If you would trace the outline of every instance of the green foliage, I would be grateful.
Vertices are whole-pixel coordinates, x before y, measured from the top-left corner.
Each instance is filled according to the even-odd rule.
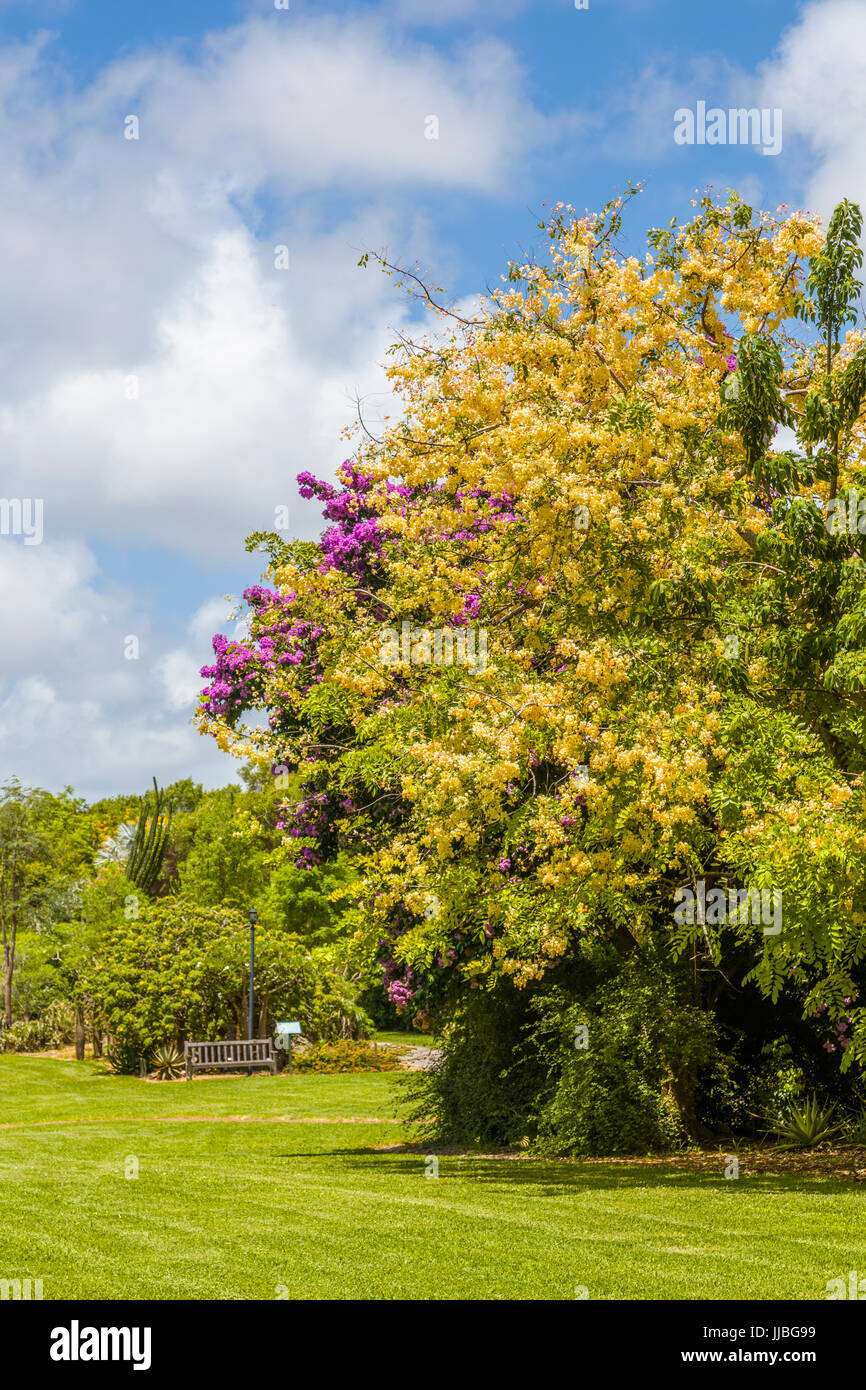
[[[111,1043],[106,1050],[106,1058],[112,1071],[115,1075],[126,1076],[139,1075],[142,1061],[147,1061],[145,1056],[134,1042],[126,1040],[119,1040]]]
[[[394,1052],[388,1048],[376,1047],[371,1043],[344,1039],[333,1042],[321,1042],[311,1047],[297,1052],[293,1059],[293,1069],[302,1073],[340,1073],[395,1070],[399,1064]]]
[[[738,430],[746,447],[752,470],[765,453],[776,423],[792,424],[792,415],[779,390],[783,366],[780,349],[772,342],[759,334],[743,335],[737,347],[737,371],[734,378],[726,383],[723,389],[725,404],[720,419],[724,427]]]
[[[768,1118],[767,1133],[779,1136],[778,1147],[782,1149],[812,1148],[837,1136],[844,1127],[842,1122],[834,1119],[836,1106],[825,1107],[820,1104],[814,1092],[806,1101],[792,1104],[786,1112]]]
[[[663,949],[650,943],[638,958],[625,958],[609,947],[592,946],[563,973],[559,983],[542,982],[518,994],[507,983],[464,1000],[444,1029],[442,1065],[409,1081],[411,1116],[426,1125],[426,1135],[439,1141],[503,1147],[528,1139],[544,1154],[607,1155],[672,1149],[700,1125],[697,1113],[700,1080],[715,1075],[719,1060],[713,1014],[692,1002],[687,973],[665,960]]]
[[[661,1063],[648,1046],[635,1015],[620,1017],[614,1009],[595,1014],[580,1004],[567,1009],[559,1018],[566,1029],[586,1027],[590,1041],[586,1050],[570,1049],[565,1038],[552,1061],[556,1070],[556,1085],[539,1114],[536,1146],[540,1152],[607,1155],[650,1152],[677,1148],[686,1136],[673,1096],[663,1091]]]
[[[46,1006],[38,1017],[13,1023],[10,1027],[0,1030],[0,1052],[35,1052],[59,1048],[72,1041],[74,1026],[74,1013],[68,1002],[56,1000]]]
[[[609,953],[594,953],[576,987],[558,987],[537,996],[532,1007],[538,1022],[533,1038],[548,1068],[548,1085],[537,1119],[537,1146],[542,1152],[580,1154],[643,1153],[677,1147],[696,1127],[695,1103],[699,1068],[709,1066],[717,1059],[713,1015],[692,1002],[687,976],[666,963],[661,949],[651,948],[636,959],[619,962]]]
[[[247,1036],[246,1004],[248,984],[249,926],[243,916],[233,908],[201,908],[182,898],[147,902],[137,918],[117,920],[106,933],[81,988],[94,1005],[108,1032],[117,1040],[133,1043],[142,1054],[169,1036],[179,1040]],[[265,1019],[298,1018],[310,1038],[337,1037],[359,1026],[351,991],[339,977],[320,967],[285,933],[260,931],[256,939],[255,1005]]]
[[[846,1129],[846,1138],[848,1142],[858,1147],[866,1147],[866,1106],[850,1119]]]
[[[6,881],[7,971],[12,978],[10,1020],[37,1020],[54,1001],[72,1001],[83,1010],[85,1025],[121,1038],[127,1029],[139,1055],[192,1020],[195,1036],[246,1035],[248,936],[246,909],[256,905],[259,917],[255,1004],[268,1018],[296,1016],[302,1001],[311,1037],[362,1037],[374,1025],[356,998],[360,976],[348,950],[345,900],[354,875],[348,859],[304,873],[291,863],[295,848],[284,849],[276,824],[284,788],[266,770],[244,769],[245,792],[234,785],[209,793],[186,778],[144,799],[133,844],[115,855],[100,852],[130,818],[131,797],[107,798],[90,807],[67,792],[60,798],[10,784],[0,807],[0,859],[5,832],[9,870]],[[178,921],[200,923],[188,936],[182,927],[150,980],[145,962],[155,962],[164,925],[152,897],[169,893],[159,900]],[[200,910],[212,908],[222,925],[201,927]],[[41,1047],[38,1023],[20,1033]],[[151,983],[158,978],[167,991],[161,1008]],[[227,945],[225,908],[235,913]],[[205,985],[197,978],[206,964],[213,974]],[[118,942],[126,942],[128,958],[118,961]],[[141,948],[140,968],[133,968],[135,950]],[[137,1007],[124,1019],[132,994]]]
[[[267,884],[255,900],[262,922],[291,932],[314,946],[333,943],[342,938],[346,931],[342,906],[355,875],[346,855],[340,855],[331,863],[306,869],[297,868],[281,851],[268,857],[271,870]]]
[[[28,930],[19,934],[16,986],[13,996],[16,1014],[27,1017],[41,1014],[54,1001],[67,1001],[73,998],[89,1012],[90,1002],[82,983],[102,935],[113,925],[123,920],[125,911],[137,912],[139,900],[136,894],[129,894],[130,885],[121,866],[111,863],[104,868],[97,879],[83,884],[77,889],[73,900],[60,904],[69,914],[59,920],[43,919],[37,930]]]
[[[178,893],[202,906],[232,906],[241,909],[251,907],[267,886],[270,872],[269,856],[277,845],[279,837],[276,831],[276,797],[272,788],[262,792],[243,793],[239,787],[232,785],[205,794],[194,810],[175,816],[167,855],[176,868]]]
[[[522,1047],[524,1035],[531,1022],[528,1006],[531,996],[516,993],[511,987],[499,985],[494,991],[477,993],[459,1003],[442,1036],[443,1058],[433,1069],[412,1074],[405,1079],[405,1101],[408,1117],[418,1124],[426,1141],[498,1148],[517,1144],[534,1127],[538,1103],[546,1083],[546,1069],[536,1050]]]
[[[370,1018],[372,1025],[376,1030],[412,1034],[414,1011],[411,1007],[399,1012],[384,990],[379,979],[374,983],[363,988],[359,994],[358,1001]]]
[[[798,316],[806,321],[817,322],[825,329],[831,345],[838,346],[840,328],[857,320],[856,305],[861,288],[855,273],[862,265],[863,258],[859,243],[862,221],[860,207],[843,199],[834,210],[830,220],[823,250],[811,258],[809,274],[797,310]]]
[[[82,876],[92,863],[93,829],[82,802],[67,788],[59,797],[42,790],[26,789],[14,778],[0,789],[0,941],[2,945],[5,982],[4,1021],[8,1027],[13,1022],[12,1005],[18,931],[22,929],[40,930],[68,910],[75,900]]]
[[[282,832],[276,829],[281,799],[291,794],[272,777],[266,780],[248,774],[248,791],[233,786],[205,793],[193,811],[175,817],[166,858],[177,875],[176,892],[200,906],[232,906],[244,911],[255,906],[262,926],[292,932],[312,946],[333,943],[346,933],[342,898],[355,875],[346,856],[341,854],[333,863],[305,870],[294,866],[295,849],[282,846]]]

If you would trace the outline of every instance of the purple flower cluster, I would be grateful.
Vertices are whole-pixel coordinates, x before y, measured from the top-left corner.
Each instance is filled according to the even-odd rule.
[[[853,1024],[853,1017],[849,1016],[835,1024],[836,1039],[832,1041],[825,1041],[821,1046],[830,1054],[837,1052],[837,1047],[844,1051],[850,1045],[851,1039],[848,1035],[849,1026]],[[828,1008],[827,1004],[819,1004],[817,1008],[812,1014],[812,1018],[820,1018],[827,1013]],[[849,1006],[853,1003],[851,997],[846,997],[843,1001],[844,1005]]]
[[[315,669],[314,647],[323,630],[301,619],[293,619],[290,610],[296,599],[295,593],[281,595],[256,584],[244,591],[244,599],[253,611],[252,624],[255,630],[258,618],[266,619],[266,627],[260,637],[252,636],[244,642],[234,641],[222,634],[215,634],[212,643],[217,662],[200,668],[200,674],[211,682],[202,692],[202,709],[215,717],[234,718],[254,700],[259,690],[261,676],[282,666],[299,666],[308,659]],[[278,610],[278,620],[273,622],[273,610]]]
[[[327,790],[306,790],[301,800],[292,806],[284,807],[276,828],[283,831],[291,838],[311,838],[317,842],[315,847],[302,847],[294,863],[297,868],[308,868],[323,863],[329,852],[336,850],[336,824],[340,816],[349,814],[356,809],[352,799]]]
[[[297,477],[300,495],[305,498],[315,497],[324,502],[323,515],[335,525],[324,532],[319,543],[322,555],[321,572],[336,569],[355,578],[360,582],[369,584],[382,563],[383,547],[389,535],[380,527],[378,506],[370,495],[375,481],[372,476],[361,473],[351,460],[346,460],[337,473],[347,485],[341,493],[329,483],[316,479],[310,472],[302,472]],[[388,496],[406,499],[410,496],[410,488],[388,482],[386,488]]]

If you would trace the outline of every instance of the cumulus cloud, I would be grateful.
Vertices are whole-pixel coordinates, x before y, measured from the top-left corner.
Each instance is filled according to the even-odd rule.
[[[34,550],[9,536],[0,538],[0,649],[4,654],[0,696],[0,768],[4,777],[13,773],[26,783],[57,788],[69,783],[87,797],[146,788],[155,773],[162,783],[190,775],[210,785],[221,785],[233,777],[234,763],[197,734],[189,722],[200,685],[196,669],[209,659],[211,633],[223,626],[228,604],[216,599],[201,606],[190,622],[186,649],[169,649],[130,591],[105,581],[91,552],[81,542],[46,543]]]
[[[131,535],[211,558],[231,553],[244,529],[273,525],[274,507],[291,503],[302,532],[316,525],[291,482],[301,467],[330,473],[344,455],[339,433],[353,417],[353,393],[388,399],[380,362],[410,313],[382,275],[356,267],[360,250],[404,238],[423,253],[428,229],[393,196],[420,186],[495,190],[546,128],[521,94],[521,83],[508,50],[492,41],[464,49],[452,62],[422,45],[394,44],[374,22],[291,21],[279,16],[208,37],[194,58],[168,48],[114,62],[82,93],[62,81],[46,38],[6,49],[0,59],[0,138],[10,155],[5,174],[6,214],[0,225],[0,258],[16,270],[0,284],[0,425],[6,495],[43,495],[51,534]],[[325,185],[340,191],[344,220],[324,219],[318,207]],[[265,236],[259,196],[290,209]],[[124,139],[124,123],[131,114],[138,120],[137,140]],[[427,116],[438,119],[438,139],[425,139]]]
[[[863,80],[863,52],[866,45],[866,9],[861,0],[826,0],[808,5],[782,37],[775,55],[762,67],[763,104],[783,108],[785,138],[796,137],[802,149],[800,173],[809,206],[826,217],[842,196],[866,204],[866,158],[863,139],[866,134],[866,87]]]
[[[0,222],[0,441],[3,497],[43,499],[45,541],[28,548],[16,537],[0,537],[1,593],[0,773],[95,795],[186,775],[224,782],[234,766],[192,730],[189,720],[212,630],[224,626],[221,600],[197,610],[184,642],[169,641],[146,605],[99,573],[90,545],[96,539],[158,545],[197,559],[237,561],[247,531],[274,528],[276,510],[288,507],[290,532],[311,536],[320,526],[317,506],[298,499],[293,477],[304,468],[327,475],[351,449],[340,433],[354,415],[354,395],[367,399],[374,417],[389,407],[383,364],[396,331],[418,331],[416,311],[379,272],[356,266],[362,250],[397,243],[424,258],[431,232],[416,207],[419,190],[495,195],[517,177],[533,147],[556,136],[559,125],[537,115],[510,49],[486,34],[441,52],[400,30],[391,16],[299,16],[292,11],[254,17],[199,42],[144,48],[110,63],[85,87],[67,73],[52,35],[0,45],[0,188],[5,213]],[[138,660],[123,655],[128,634],[141,643]]]
[[[196,706],[198,696],[205,682],[199,674],[202,666],[213,662],[212,639],[214,632],[224,632],[239,640],[245,635],[244,624],[236,621],[229,623],[229,608],[225,598],[215,598],[207,601],[196,610],[187,626],[187,642],[182,646],[169,649],[156,663],[156,669],[162,681],[167,707],[172,710],[191,710]]]
[[[304,336],[304,318],[315,313],[315,285],[319,285],[322,317],[337,314],[346,271],[327,280],[328,240],[317,246],[282,278],[298,277],[300,285],[278,283],[281,272],[265,267],[243,228],[214,235],[199,270],[161,311],[154,353],[97,369],[69,369],[42,391],[8,405],[0,417],[0,432],[6,460],[4,485],[9,495],[43,497],[46,534],[97,533],[156,541],[193,555],[223,557],[236,553],[246,530],[273,528],[276,507],[288,506],[290,522],[299,527],[304,511],[298,501],[293,475],[306,466],[328,474],[347,450],[340,447],[340,429],[352,416],[351,388],[385,390],[380,361],[390,336],[383,306],[371,315],[365,334],[341,323],[330,352],[317,331]]]

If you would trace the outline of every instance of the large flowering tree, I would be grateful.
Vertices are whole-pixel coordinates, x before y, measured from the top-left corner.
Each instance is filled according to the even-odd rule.
[[[284,806],[283,828],[301,863],[318,864],[348,846],[360,869],[358,929],[396,1003],[434,1004],[509,975],[517,987],[544,976],[592,936],[611,938],[626,954],[662,924],[703,970],[714,971],[733,942],[768,995],[795,981],[807,1011],[834,1023],[827,1048],[862,1057],[861,963],[866,943],[864,756],[866,673],[864,547],[866,350],[852,327],[860,212],[842,203],[825,234],[816,219],[799,212],[757,216],[733,195],[723,207],[704,198],[690,224],[652,233],[643,259],[618,250],[622,202],[583,219],[561,206],[546,226],[549,254],[512,269],[471,320],[437,306],[439,332],[424,343],[404,343],[389,371],[405,410],[380,440],[366,436],[333,485],[300,475],[301,494],[320,498],[329,526],[317,544],[251,537],[271,554],[265,585],[247,590],[251,635],[243,642],[218,636],[200,711],[201,727],[238,755],[304,774],[303,800]],[[701,904],[714,890],[763,889],[781,909],[769,919],[700,910],[679,921],[673,906],[684,884]]]

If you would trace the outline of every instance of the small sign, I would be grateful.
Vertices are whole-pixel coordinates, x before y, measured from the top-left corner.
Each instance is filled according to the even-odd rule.
[[[299,1022],[291,1021],[289,1022],[276,1022],[275,1029],[277,1035],[301,1035],[301,1026]]]

